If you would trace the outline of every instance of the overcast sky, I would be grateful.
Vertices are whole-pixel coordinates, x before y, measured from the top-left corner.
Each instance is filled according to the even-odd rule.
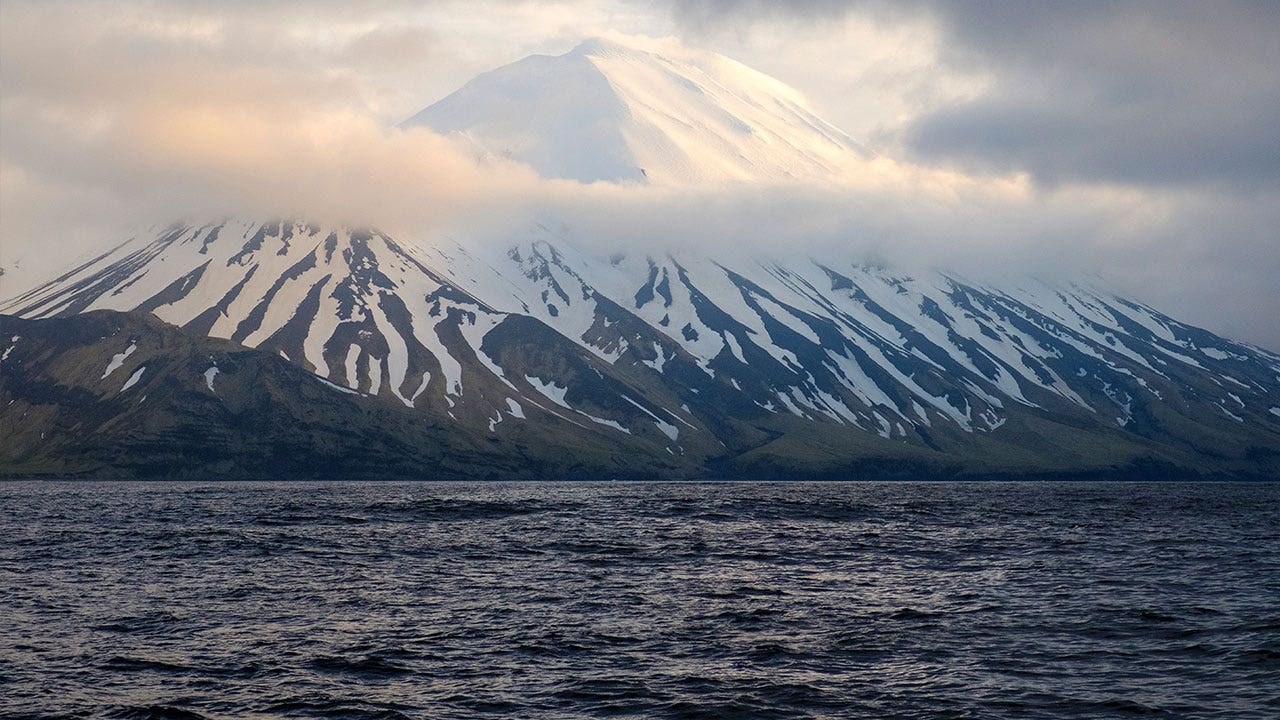
[[[1280,53],[1280,2],[1103,2],[670,0],[533,2],[471,2],[204,0],[84,2],[5,0],[0,6],[0,240],[1,294],[8,295],[68,258],[108,241],[134,222],[216,209],[266,213],[339,207],[373,223],[420,222],[490,214],[494,202],[610,207],[610,217],[632,212],[640,228],[722,236],[774,223],[834,244],[856,236],[876,250],[902,249],[941,263],[962,259],[1008,270],[1095,273],[1119,290],[1222,334],[1280,350]],[[430,133],[393,131],[392,126],[481,72],[536,52],[559,54],[585,37],[611,32],[668,36],[733,57],[801,89],[819,113],[926,183],[949,177],[946,201],[904,184],[838,199],[799,197],[794,189],[739,203],[722,197],[671,198],[542,183],[522,170],[487,171]],[[582,212],[575,221],[604,233],[605,219]]]

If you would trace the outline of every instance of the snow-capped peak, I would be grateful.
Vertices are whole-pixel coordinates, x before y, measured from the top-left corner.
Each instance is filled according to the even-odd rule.
[[[466,137],[482,154],[505,157],[529,164],[543,176],[576,180],[670,184],[824,177],[834,175],[865,152],[847,135],[809,110],[800,93],[775,79],[715,53],[686,48],[676,40],[613,36],[586,40],[562,56],[535,55],[478,76],[462,88],[407,120],[404,126],[421,126]]]

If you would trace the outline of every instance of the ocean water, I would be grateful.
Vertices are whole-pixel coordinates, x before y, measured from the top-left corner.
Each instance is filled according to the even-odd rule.
[[[0,717],[227,718],[1056,718],[1067,717],[1280,718],[1280,484],[752,484],[0,483]]]

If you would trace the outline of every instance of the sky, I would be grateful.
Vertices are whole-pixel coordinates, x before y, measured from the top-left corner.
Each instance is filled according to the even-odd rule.
[[[141,224],[211,213],[300,214],[421,233],[470,231],[497,236],[528,214],[553,213],[611,244],[641,244],[663,237],[755,244],[762,253],[807,243],[941,265],[972,274],[1086,276],[1180,318],[1232,338],[1280,350],[1280,72],[1280,4],[1272,2],[999,2],[995,0],[659,0],[286,2],[282,0],[5,0],[0,5],[0,270],[0,295],[9,296]],[[395,125],[482,72],[534,53],[560,54],[587,37],[611,33],[669,37],[731,57],[800,89],[816,112],[892,163],[892,174],[836,192],[792,187],[718,189],[679,193],[545,181],[526,168],[483,166],[448,140],[422,129],[398,130]]]

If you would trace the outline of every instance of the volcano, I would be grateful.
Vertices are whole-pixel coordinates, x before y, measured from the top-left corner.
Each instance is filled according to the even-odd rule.
[[[216,473],[224,477],[329,476],[456,478],[607,477],[663,478],[1094,477],[1269,477],[1280,471],[1280,355],[1220,337],[1087,283],[1051,283],[1022,278],[979,283],[942,270],[909,272],[851,257],[762,258],[707,251],[601,253],[569,229],[536,224],[496,245],[443,237],[395,237],[375,229],[244,218],[151,228],[0,305],[0,471],[10,474],[133,476]],[[808,110],[799,92],[729,59],[656,41],[589,41],[558,57],[535,56],[485,74],[408,120],[466,142],[480,157],[524,162],[547,178],[672,186],[790,181],[822,182],[871,157],[865,149]]]

